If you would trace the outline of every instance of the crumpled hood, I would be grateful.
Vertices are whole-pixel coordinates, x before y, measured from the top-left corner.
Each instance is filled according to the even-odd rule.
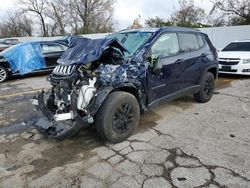
[[[57,62],[60,64],[64,65],[81,64],[85,64],[90,63],[99,59],[105,50],[111,47],[114,47],[119,49],[123,52],[128,52],[128,51],[125,46],[123,46],[121,42],[116,39],[105,38],[103,39],[94,39],[94,40],[86,38],[77,38],[76,40],[72,42],[71,47],[66,50],[63,54],[58,60]]]

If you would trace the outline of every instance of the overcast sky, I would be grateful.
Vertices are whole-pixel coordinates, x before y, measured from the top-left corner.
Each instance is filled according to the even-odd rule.
[[[125,28],[132,23],[134,19],[140,15],[142,19],[142,23],[145,19],[157,16],[168,18],[171,14],[171,13],[177,9],[178,9],[179,0],[117,0],[117,4],[115,6],[115,17],[114,17],[118,24],[117,25],[117,29],[121,29]],[[209,0],[193,0],[195,1],[195,5],[200,7],[204,9],[208,12],[210,11],[212,6]]]
[[[142,22],[146,19],[152,17],[158,16],[166,18],[168,18],[174,10],[178,9],[178,0],[117,0],[117,4],[116,2],[115,7],[114,19],[116,23],[116,30],[124,29],[125,28],[132,23],[134,19],[140,15],[141,15],[142,21]],[[0,0],[0,17],[4,17],[5,16],[7,11],[11,11],[15,8],[14,4],[15,0]],[[207,0],[193,0],[195,1],[195,5],[200,7],[204,9],[208,12],[210,11],[211,7],[211,3]]]

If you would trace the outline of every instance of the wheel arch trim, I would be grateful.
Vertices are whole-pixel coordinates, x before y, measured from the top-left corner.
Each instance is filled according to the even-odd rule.
[[[120,91],[126,92],[132,94],[137,100],[140,107],[140,109],[142,112],[146,110],[144,98],[146,99],[146,97],[142,94],[141,89],[137,87],[132,83],[125,83],[115,86],[111,86],[103,89],[98,92],[97,91],[96,104],[96,109],[95,111],[97,112],[109,94],[113,92]]]

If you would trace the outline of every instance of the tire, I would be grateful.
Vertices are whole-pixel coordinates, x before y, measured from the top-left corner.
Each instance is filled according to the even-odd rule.
[[[215,83],[215,79],[213,74],[211,72],[207,72],[204,77],[201,84],[200,90],[199,92],[194,94],[194,97],[195,101],[202,103],[206,103],[207,102],[211,100],[209,99],[211,99],[214,92]]]
[[[105,100],[96,115],[95,120],[95,126],[98,133],[101,137],[110,141],[116,143],[126,140],[133,132],[137,126],[139,121],[140,115],[140,110],[139,105],[136,98],[132,94],[125,92],[118,91],[110,94]]]
[[[0,65],[0,83],[4,82],[8,79],[9,75],[9,73],[7,69],[3,66]]]

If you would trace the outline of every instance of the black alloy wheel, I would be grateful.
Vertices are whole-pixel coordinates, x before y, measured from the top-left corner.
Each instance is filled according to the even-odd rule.
[[[124,133],[129,130],[132,126],[134,119],[134,113],[130,104],[126,103],[125,103],[118,107],[117,108],[113,116],[113,122],[112,122],[114,130],[118,133],[120,134]]]
[[[138,124],[140,116],[140,108],[137,100],[135,96],[129,93],[121,91],[117,91],[110,93],[102,104],[95,117],[95,126],[97,131],[101,137],[110,141],[116,143],[126,140],[133,132]]]
[[[202,103],[208,102],[212,97],[214,92],[215,84],[215,80],[214,76],[211,72],[207,72],[204,76],[202,81],[201,84],[199,92],[195,93],[194,96],[195,101]]]

